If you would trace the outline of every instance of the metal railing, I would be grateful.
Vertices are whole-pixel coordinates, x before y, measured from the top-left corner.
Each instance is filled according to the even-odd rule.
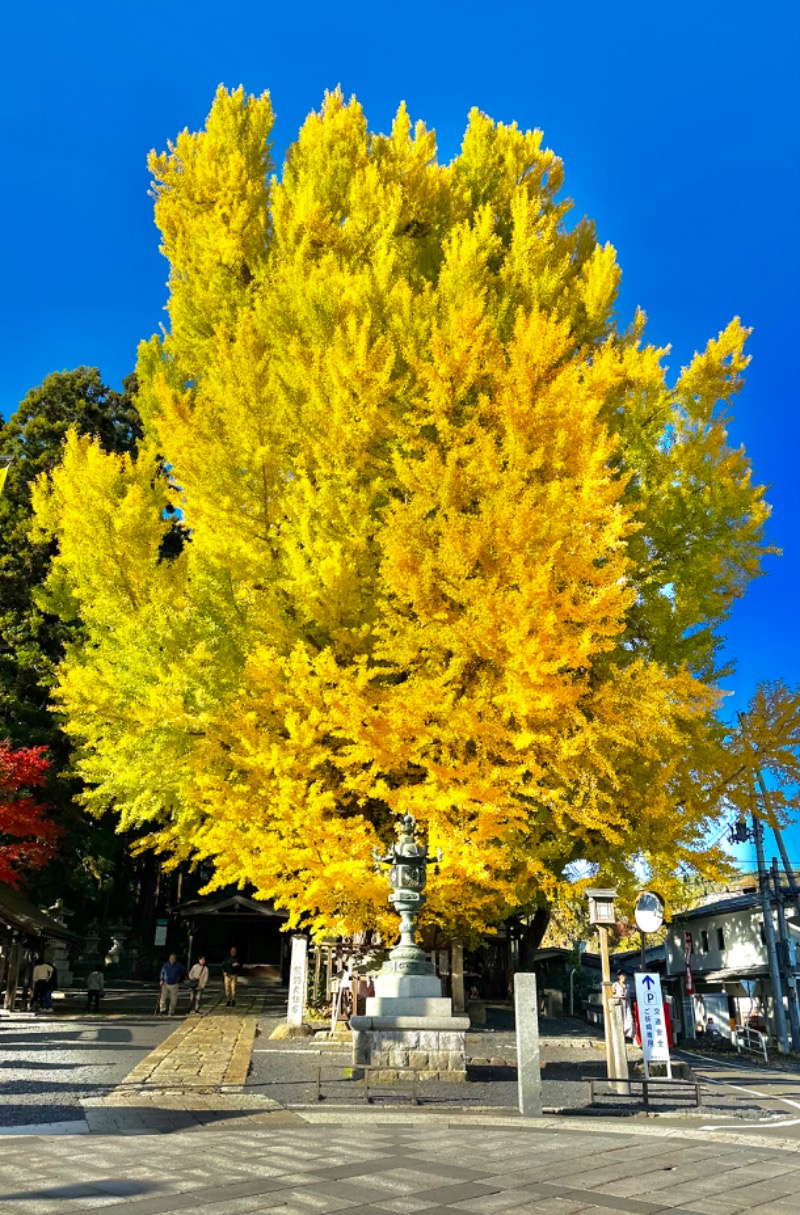
[[[386,1066],[376,1066],[360,1064],[321,1067],[316,1068],[316,1102],[325,1101],[325,1094],[321,1091],[324,1083],[334,1083],[338,1080],[361,1082],[361,1093],[366,1104],[371,1104],[376,1091],[403,1087],[403,1096],[407,1096],[411,1104],[417,1105],[421,1104],[418,1092],[419,1073],[424,1071],[427,1079],[432,1078],[431,1070],[407,1067],[392,1069]],[[380,1074],[395,1070],[403,1073],[391,1081],[377,1079]],[[436,1071],[436,1080],[440,1079],[440,1073]],[[327,1081],[323,1074],[327,1074]]]
[[[768,1040],[766,1035],[749,1026],[745,1026],[735,1031],[735,1044],[739,1052],[745,1051],[763,1056],[765,1063],[769,1063],[768,1050]]]
[[[614,1088],[612,1092],[599,1095],[628,1097],[632,1099],[638,1099],[639,1094],[633,1091],[633,1086],[641,1087],[641,1100],[645,1109],[650,1109],[651,1098],[660,1096],[665,1097],[687,1095],[693,1094],[696,1108],[702,1105],[701,1086],[699,1082],[660,1078],[626,1079],[628,1080],[584,1077],[589,1086],[590,1104],[594,1104],[597,1086],[604,1085]],[[627,1093],[619,1091],[623,1086],[627,1087]]]

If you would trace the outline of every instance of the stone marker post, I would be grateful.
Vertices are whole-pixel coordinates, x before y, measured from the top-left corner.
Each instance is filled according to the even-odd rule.
[[[289,987],[287,1022],[289,1026],[302,1026],[306,997],[307,973],[307,937],[299,935],[292,936],[292,946],[290,966]]]
[[[537,991],[536,976],[532,973],[519,972],[514,977],[514,993],[517,1051],[519,1110],[523,1116],[538,1117],[542,1115],[542,1102]]]

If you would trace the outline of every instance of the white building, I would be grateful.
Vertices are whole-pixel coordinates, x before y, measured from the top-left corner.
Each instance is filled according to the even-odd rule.
[[[733,1027],[744,1025],[748,1020],[775,1037],[775,1028],[764,921],[760,897],[756,890],[721,896],[687,912],[678,913],[667,927],[666,946],[666,978],[673,995],[682,1035],[691,1037],[712,1016],[721,1033],[730,1038]],[[778,910],[773,905],[772,916],[778,950],[784,966],[800,975],[797,964],[800,953],[800,921],[789,890],[782,891],[789,942],[781,946]],[[687,953],[695,990],[691,996],[686,993]]]

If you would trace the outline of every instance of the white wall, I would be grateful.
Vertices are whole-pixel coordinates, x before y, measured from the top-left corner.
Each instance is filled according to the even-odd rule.
[[[719,911],[670,926],[666,942],[667,974],[681,974],[685,970],[684,947],[684,932],[691,931],[693,943],[691,963],[693,971],[699,973],[715,970],[747,968],[764,964],[766,960],[766,949],[761,939],[762,914],[759,907],[724,913]],[[721,928],[725,945],[721,950],[718,943],[718,932]],[[707,933],[708,947],[703,949],[702,932]]]

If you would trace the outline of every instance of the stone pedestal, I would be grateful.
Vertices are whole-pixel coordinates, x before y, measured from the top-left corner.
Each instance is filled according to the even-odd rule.
[[[380,1068],[379,1081],[387,1083],[410,1078],[462,1081],[466,1079],[465,1035],[470,1025],[469,1018],[453,1016],[451,1000],[442,996],[440,980],[433,974],[404,974],[383,970],[375,979],[375,996],[368,998],[364,1017],[351,1017],[350,1023],[354,1034],[354,1066],[363,1065]]]
[[[382,971],[375,979],[375,995],[366,1000],[365,1017],[428,1017],[447,1018],[452,1015],[452,1005],[450,1000],[442,996],[441,983],[436,974],[404,974]]]
[[[357,1072],[359,1065],[380,1068],[376,1078],[380,1084],[412,1079],[463,1082],[466,1078],[465,1036],[470,1024],[467,1017],[364,1016],[351,1018],[353,1032],[354,1066]]]

